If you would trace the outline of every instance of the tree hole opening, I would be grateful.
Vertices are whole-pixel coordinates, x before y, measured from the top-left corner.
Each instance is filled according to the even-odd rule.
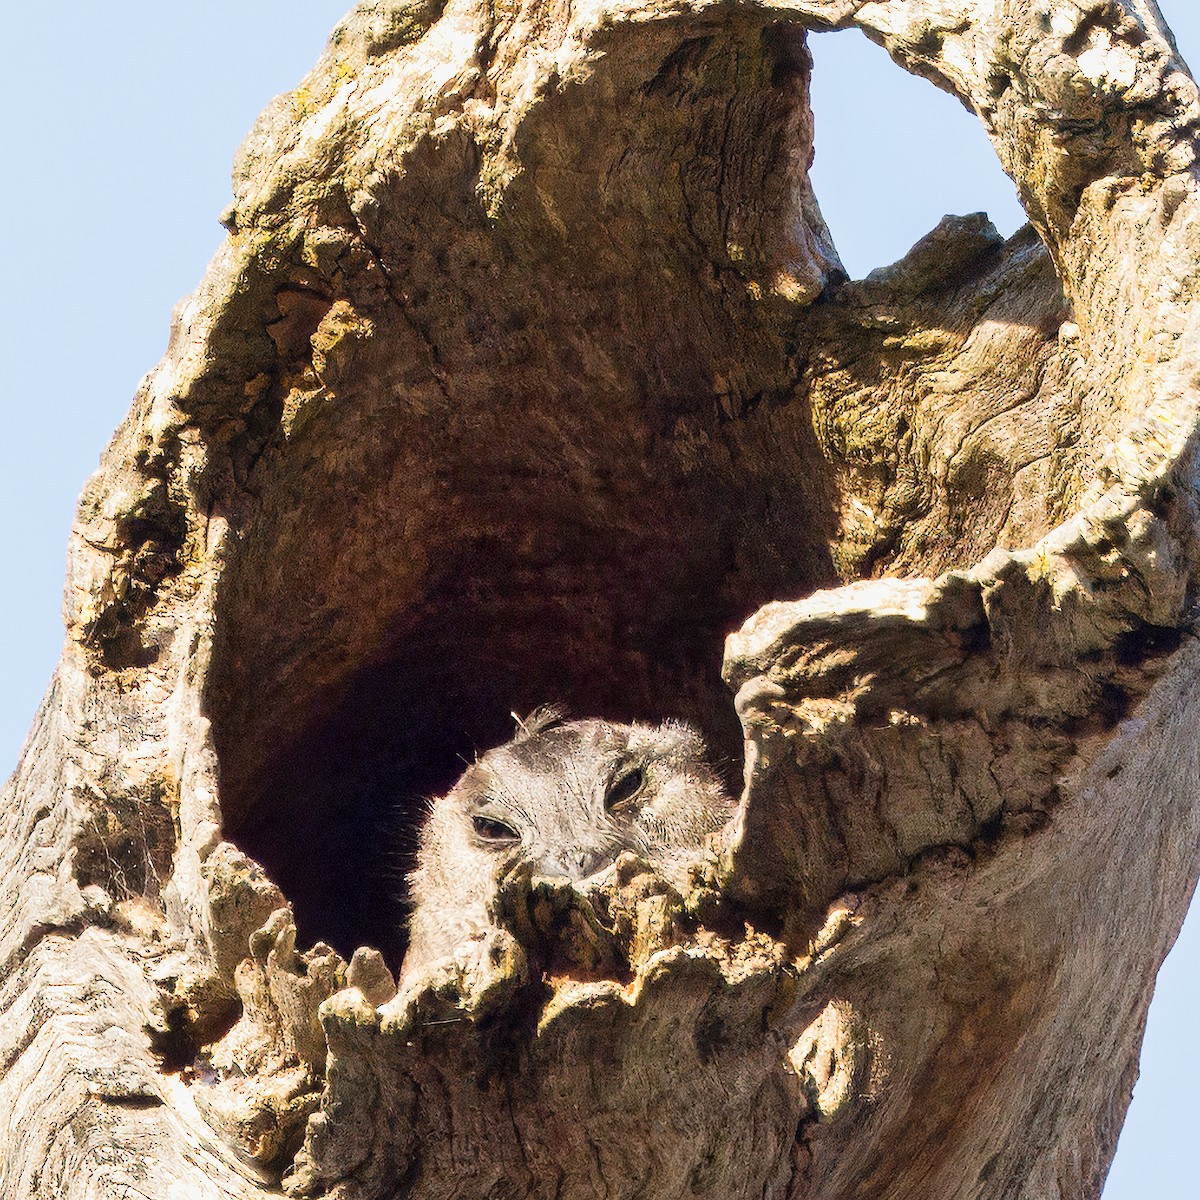
[[[475,755],[512,737],[514,719],[545,703],[561,703],[572,716],[656,723],[668,718],[688,720],[704,733],[712,760],[736,795],[742,775],[742,736],[730,693],[720,677],[724,639],[763,603],[837,582],[827,544],[833,528],[824,472],[810,458],[782,493],[771,496],[766,478],[715,471],[680,477],[654,449],[632,469],[638,484],[613,480],[609,449],[578,446],[582,473],[594,482],[499,477],[482,460],[460,481],[464,491],[425,512],[411,541],[397,535],[394,500],[359,493],[347,513],[343,498],[315,496],[301,517],[320,556],[288,571],[264,570],[281,550],[270,501],[228,571],[208,699],[221,766],[221,792],[227,835],[264,867],[295,907],[301,942],[326,941],[345,956],[360,944],[376,945],[396,969],[405,949],[404,887],[426,801],[448,789]],[[396,572],[362,570],[382,545]],[[416,578],[399,564],[427,554],[426,569]]]
[[[1027,222],[1012,181],[1005,175],[978,119],[955,98],[890,62],[885,51],[856,30],[809,36],[809,49],[813,59],[811,102],[814,114],[815,152],[810,178],[843,263],[853,279],[865,277],[870,271],[899,260],[948,213],[967,214],[985,209],[1000,232],[1008,237]]]

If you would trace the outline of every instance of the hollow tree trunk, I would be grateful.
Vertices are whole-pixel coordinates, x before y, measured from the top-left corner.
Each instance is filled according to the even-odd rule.
[[[86,490],[71,543],[65,651],[5,799],[0,1193],[7,1197],[569,1197],[1091,1197],[1098,1194],[1129,1097],[1149,992],[1196,881],[1198,650],[1189,630],[1197,565],[1197,95],[1150,0],[804,0],[771,4],[376,3],[351,14],[308,79],[265,112],[239,156],[227,240]],[[725,849],[682,898],[634,862],[582,893],[552,881],[513,880],[498,897],[487,952],[442,965],[399,998],[389,978],[405,948],[397,886],[420,801],[455,778],[461,754],[506,737],[509,713],[550,699],[609,718],[690,717],[745,781]],[[1033,222],[1005,243],[981,217],[948,219],[896,267],[846,283],[807,180],[812,141],[805,29],[856,25],[979,114]]]

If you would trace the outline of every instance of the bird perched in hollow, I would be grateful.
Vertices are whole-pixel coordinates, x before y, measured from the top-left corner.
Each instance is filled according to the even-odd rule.
[[[690,725],[669,721],[657,727],[595,720],[567,721],[558,709],[544,707],[519,724],[515,738],[478,758],[445,796],[434,799],[420,834],[415,868],[409,878],[411,904],[410,942],[402,973],[408,977],[422,965],[451,954],[455,947],[489,927],[487,908],[505,871],[524,862],[534,874],[582,881],[605,869],[627,850],[645,859],[678,890],[686,888],[690,866],[702,859],[710,837],[726,824],[735,806],[706,759],[705,743]]]

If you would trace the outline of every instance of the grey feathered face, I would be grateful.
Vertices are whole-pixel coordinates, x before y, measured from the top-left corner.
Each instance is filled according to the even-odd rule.
[[[690,867],[701,859],[710,835],[723,828],[735,807],[706,761],[703,741],[689,726],[668,722],[657,728],[592,720],[564,722],[550,709],[524,722],[514,740],[483,755],[445,796],[433,800],[421,833],[416,865],[409,878],[411,901],[410,942],[401,977],[412,979],[424,968],[476,941],[490,928],[489,908],[503,872],[524,862],[537,874],[584,880],[610,866],[624,850],[636,853],[681,892],[687,887]]]
[[[454,815],[453,836],[463,859],[473,859],[476,870],[489,863],[489,875],[524,860],[538,874],[582,880],[606,868],[624,851],[631,851],[657,864],[678,887],[686,883],[687,866],[699,857],[708,836],[722,827],[731,813],[731,803],[704,757],[706,748],[698,734],[688,726],[670,723],[657,727],[621,725],[595,720],[560,723],[549,717],[544,725],[529,721],[515,740],[487,753],[469,769],[447,797]]]

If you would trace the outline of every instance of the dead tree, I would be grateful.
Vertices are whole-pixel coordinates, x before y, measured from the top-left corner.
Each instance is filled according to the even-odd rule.
[[[312,75],[266,110],[238,157],[227,239],[83,496],[69,554],[66,648],[5,799],[0,1194],[29,1197],[533,1197],[1096,1197],[1131,1093],[1148,994],[1196,881],[1198,653],[1190,628],[1197,564],[1198,95],[1151,0],[824,0],[631,5],[371,0],[340,25]],[[586,895],[551,880],[516,879],[502,891],[485,951],[433,973],[413,996],[392,997],[404,930],[396,889],[419,802],[458,774],[458,755],[506,737],[509,713],[553,698],[581,716],[693,719],[745,786],[727,847],[682,897],[634,861]],[[847,283],[811,192],[806,30],[855,25],[977,113],[1032,222],[1006,243],[981,216],[948,219],[893,268]]]

